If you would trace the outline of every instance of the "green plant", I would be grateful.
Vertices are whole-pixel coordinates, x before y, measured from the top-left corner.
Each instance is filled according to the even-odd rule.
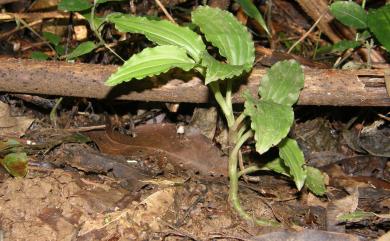
[[[363,31],[360,36],[358,33],[355,40],[345,40],[339,43],[336,43],[333,48],[328,48],[332,51],[343,51],[350,48],[355,48],[362,45],[369,37],[369,33],[372,33],[388,52],[390,52],[390,3],[377,9],[369,9],[367,13],[365,9],[365,0],[360,5],[352,1],[337,1],[330,5],[330,10],[336,19],[345,25]]]
[[[261,27],[265,30],[268,35],[271,35],[267,26],[264,20],[264,19],[259,11],[253,3],[252,0],[236,0],[236,1],[242,8],[246,14],[250,17],[255,19]]]
[[[250,72],[254,61],[254,44],[246,27],[240,24],[231,13],[208,7],[198,7],[192,14],[192,22],[197,25],[207,41],[218,48],[220,55],[226,59],[226,63],[219,61],[209,54],[200,35],[189,29],[164,20],[152,20],[148,18],[115,13],[107,16],[107,21],[114,23],[118,31],[142,34],[159,46],[145,49],[139,53],[134,55],[113,73],[105,83],[112,86],[135,79],[141,79],[166,72],[172,68],[180,68],[186,71],[194,69],[201,73],[205,78],[205,83],[209,85],[226,119],[229,130],[229,143],[231,147],[229,153],[230,200],[233,206],[243,218],[264,225],[277,225],[272,221],[255,219],[241,207],[238,197],[238,180],[241,175],[260,170],[274,170],[292,178],[299,190],[305,185],[316,194],[321,195],[325,193],[323,178],[319,170],[313,168],[305,167],[303,154],[295,140],[286,137],[294,120],[293,104],[297,101],[300,91],[303,87],[304,76],[300,65],[294,61],[283,61],[274,65],[263,78],[259,90],[260,100],[253,97],[249,92],[245,92],[245,111],[237,117],[233,114],[232,97],[233,81],[239,81],[239,76],[244,72]],[[255,140],[257,153],[263,154],[274,146],[278,146],[280,157],[262,166],[254,166],[238,172],[238,160],[241,146],[253,136]]]
[[[63,11],[74,12],[81,12],[84,17],[89,23],[91,29],[97,38],[98,40],[98,44],[93,41],[87,41],[82,43],[75,48],[71,53],[66,56],[65,55],[66,59],[73,59],[91,52],[97,48],[103,46],[109,50],[117,57],[122,60],[124,60],[106,44],[101,35],[101,28],[106,19],[95,16],[95,11],[98,5],[108,2],[121,1],[125,0],[94,0],[92,5],[88,0],[61,0],[58,5],[58,9]],[[84,12],[89,11],[90,12]]]
[[[0,163],[12,176],[17,177],[25,177],[28,171],[28,166],[27,155],[24,149],[22,144],[17,141],[12,139],[7,139],[9,140],[0,141]]]

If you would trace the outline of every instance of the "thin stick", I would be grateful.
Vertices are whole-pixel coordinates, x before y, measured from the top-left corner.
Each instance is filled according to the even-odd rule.
[[[327,12],[324,12],[312,26],[306,33],[291,46],[287,52],[288,55],[300,42],[301,42],[310,34],[319,23],[323,17],[324,17]]]
[[[100,43],[99,44],[103,45],[118,58],[123,62],[125,62],[125,60],[117,53],[105,42],[103,38],[100,34],[97,28],[96,28],[94,19],[96,7],[96,0],[95,0],[91,10],[90,25],[91,28],[94,33],[99,40]]]
[[[11,21],[17,18],[29,20],[51,19],[65,19],[69,18],[70,13],[64,13],[56,11],[51,11],[53,12],[43,12],[23,13],[12,13],[8,12],[0,13],[0,21]],[[76,14],[75,18],[78,19],[85,19],[80,14]]]
[[[56,50],[52,47],[50,43],[49,43],[38,33],[27,23],[22,19],[15,19],[15,20],[20,22],[20,23],[27,28],[42,41],[45,42],[48,47],[55,53],[55,57],[58,58],[58,55]]]
[[[63,129],[69,132],[86,132],[94,130],[98,130],[105,129],[106,127],[106,125],[98,125],[94,126],[87,126],[83,127],[71,128]]]
[[[24,25],[22,27],[16,28],[8,32],[4,33],[0,35],[0,40],[9,36],[10,35],[11,35],[25,28],[30,27],[31,29],[31,27],[42,23],[42,20],[36,20],[38,21],[34,21],[28,24],[28,26]]]
[[[175,21],[169,13],[164,6],[160,1],[161,0],[155,0],[155,1],[160,8],[161,8],[165,15],[171,22],[176,23]]]

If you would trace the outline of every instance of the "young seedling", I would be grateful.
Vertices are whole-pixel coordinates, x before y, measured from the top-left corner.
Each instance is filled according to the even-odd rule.
[[[95,35],[98,40],[98,44],[93,41],[87,41],[82,43],[75,48],[71,53],[64,56],[67,60],[71,60],[91,52],[97,48],[103,46],[111,52],[118,58],[123,61],[125,61],[106,43],[101,35],[101,28],[105,22],[103,18],[95,16],[95,12],[96,8],[100,5],[108,2],[119,1],[125,1],[123,0],[94,0],[92,5],[89,0],[61,0],[58,5],[58,9],[63,11],[72,12],[80,12],[89,23],[91,29]]]
[[[230,190],[229,195],[231,204],[241,217],[262,225],[279,225],[276,221],[255,219],[241,207],[238,196],[238,181],[240,176],[258,170],[272,170],[291,177],[299,190],[305,185],[313,192],[318,195],[325,194],[325,188],[321,172],[317,169],[305,166],[303,153],[299,148],[296,141],[287,137],[294,118],[292,106],[297,100],[304,81],[303,71],[298,63],[294,61],[283,61],[274,65],[262,79],[259,89],[260,99],[254,98],[249,92],[245,92],[245,111],[237,117],[233,113],[232,99],[233,81],[239,81],[242,73],[251,71],[255,59],[253,42],[250,35],[245,26],[241,25],[231,13],[218,9],[201,6],[192,12],[192,21],[204,35],[205,39],[219,50],[219,54],[227,60],[224,62],[218,61],[206,50],[206,46],[200,35],[187,27],[183,27],[164,20],[153,20],[143,17],[115,13],[107,16],[106,20],[114,24],[118,31],[142,34],[158,46],[147,48],[133,56],[128,60],[106,81],[106,85],[113,86],[133,80],[161,74],[173,68],[179,68],[186,71],[194,69],[200,72],[205,78],[205,84],[209,86],[226,119],[229,132],[229,166]],[[254,166],[238,172],[238,165],[239,151],[243,144],[253,136],[256,142],[256,152],[263,154],[276,145],[279,149],[279,157],[263,166]]]
[[[365,5],[366,1],[362,1],[361,5],[358,4],[352,1],[336,1],[330,5],[330,10],[334,17],[343,24],[350,27],[361,31],[356,34],[356,40],[343,40],[337,43],[332,46],[328,46],[322,49],[325,53],[326,51],[335,52],[341,52],[351,48],[355,48],[364,44],[370,48],[374,45],[371,42],[366,40],[372,37],[369,35],[373,34],[378,41],[382,44],[383,48],[390,52],[390,5],[387,4],[377,9],[373,9],[365,10]]]

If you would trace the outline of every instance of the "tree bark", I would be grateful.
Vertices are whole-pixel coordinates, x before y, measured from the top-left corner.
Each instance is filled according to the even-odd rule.
[[[0,58],[0,91],[4,92],[63,96],[86,97],[91,98],[148,101],[175,102],[204,103],[208,102],[213,98],[210,94],[207,87],[203,85],[202,80],[192,73],[168,74],[144,80],[138,80],[112,87],[105,86],[104,81],[116,70],[117,66],[109,66],[86,64],[76,64],[52,61],[41,61],[7,58]],[[304,68],[305,76],[305,86],[301,93],[298,103],[300,105],[362,106],[390,106],[390,98],[386,91],[384,76],[384,70],[378,69],[346,70]],[[244,76],[233,97],[233,103],[243,103],[242,93],[247,89],[257,96],[258,85],[267,69],[255,67],[246,80]]]

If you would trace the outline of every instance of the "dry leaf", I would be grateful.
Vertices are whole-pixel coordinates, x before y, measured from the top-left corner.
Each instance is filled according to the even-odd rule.
[[[12,117],[10,114],[10,109],[8,105],[2,102],[0,102],[0,136],[15,136],[19,137],[24,135],[26,130],[30,127],[34,119],[27,117],[21,116],[23,117]]]

